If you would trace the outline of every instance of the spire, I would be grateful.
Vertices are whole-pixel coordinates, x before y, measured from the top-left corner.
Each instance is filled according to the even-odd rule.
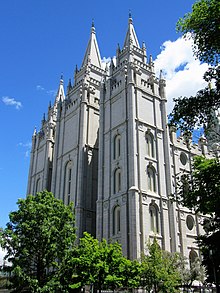
[[[91,64],[101,68],[101,59],[99,50],[98,45],[96,38],[95,28],[94,25],[94,21],[92,21],[91,32],[90,37],[84,57],[82,64],[82,67],[86,65],[90,60]]]
[[[135,31],[133,24],[133,21],[130,10],[129,13],[128,28],[126,36],[124,43],[124,47],[129,46],[130,46],[131,43],[135,46],[140,48],[139,44]]]
[[[63,78],[63,74],[61,74],[60,82],[56,97],[55,102],[56,105],[61,99],[62,102],[65,98],[64,89],[63,83],[64,85]]]

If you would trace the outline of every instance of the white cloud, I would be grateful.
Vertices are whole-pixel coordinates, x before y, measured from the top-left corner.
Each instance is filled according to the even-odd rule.
[[[47,95],[51,96],[55,96],[57,91],[55,90],[48,90],[43,87],[44,86],[38,85],[37,84],[36,89],[37,91],[41,91],[46,93]]]
[[[46,89],[40,85],[37,85],[36,88],[38,91],[44,91]]]
[[[5,96],[1,98],[3,99],[2,100],[5,105],[10,106],[14,106],[17,110],[21,110],[19,109],[22,107],[22,103],[18,101],[17,101],[13,98],[12,98]]]
[[[206,83],[203,78],[204,73],[208,69],[208,65],[205,63],[201,64],[193,55],[192,48],[192,41],[180,38],[175,41],[167,41],[163,43],[162,50],[154,62],[156,75],[158,76],[160,70],[164,70],[163,71],[166,81],[166,89],[168,104],[168,113],[170,113],[173,107],[173,99],[182,96],[188,96],[195,95],[197,91],[205,87]]]
[[[32,144],[31,143],[31,142],[24,143],[20,142],[17,146],[22,147],[25,149],[25,157],[29,157],[30,152]]]

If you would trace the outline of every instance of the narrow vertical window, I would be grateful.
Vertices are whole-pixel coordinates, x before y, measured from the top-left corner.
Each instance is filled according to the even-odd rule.
[[[115,206],[113,210],[113,235],[116,235],[120,233],[121,227],[121,221],[120,216],[121,218],[120,211],[120,206]]]
[[[39,192],[40,192],[40,178],[38,178],[36,182],[35,194]]]
[[[115,170],[114,175],[114,193],[117,193],[121,191],[121,169],[119,168]]]
[[[156,192],[156,173],[154,168],[153,167],[149,167],[147,168],[148,184],[148,190],[153,191],[151,192]]]
[[[159,233],[159,212],[158,208],[156,204],[150,204],[149,210],[150,214],[150,218],[151,230],[152,231],[155,233]]]
[[[114,139],[114,159],[116,159],[120,158],[121,152],[121,136],[118,134],[117,134]]]
[[[152,157],[154,157],[155,156],[154,151],[154,138],[152,134],[151,133],[147,133],[146,136],[146,150],[147,156]]]
[[[63,197],[63,201],[65,204],[69,204],[70,203],[71,195],[71,189],[72,173],[72,164],[70,160],[66,165],[65,167],[64,180],[64,186]]]

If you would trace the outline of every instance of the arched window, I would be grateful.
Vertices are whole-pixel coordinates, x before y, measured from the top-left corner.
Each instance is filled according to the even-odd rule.
[[[113,235],[116,235],[120,233],[121,227],[120,211],[120,205],[119,207],[118,205],[114,207],[113,212]]]
[[[114,193],[117,193],[121,191],[121,169],[119,168],[117,168],[114,173]]]
[[[159,233],[159,211],[158,206],[154,203],[152,204],[150,204],[149,211],[150,215],[151,231],[153,231],[155,233]]]
[[[66,164],[65,168],[64,181],[64,188],[63,197],[63,201],[65,204],[69,204],[70,203],[71,195],[71,188],[72,172],[72,162],[70,161]]]
[[[189,254],[189,258],[190,268],[192,268],[194,262],[195,263],[196,263],[198,259],[198,255],[195,250],[192,249]]]
[[[151,192],[156,192],[156,173],[154,168],[150,166],[147,168],[148,184],[148,190],[153,191]]]
[[[41,186],[41,181],[39,177],[36,182],[35,190],[35,194],[36,194],[41,191],[41,187],[40,184]]]
[[[121,136],[118,134],[117,134],[114,139],[114,159],[116,159],[120,158],[121,152]]]
[[[146,150],[147,156],[151,157],[155,157],[154,142],[154,138],[152,133],[147,133],[146,136]]]

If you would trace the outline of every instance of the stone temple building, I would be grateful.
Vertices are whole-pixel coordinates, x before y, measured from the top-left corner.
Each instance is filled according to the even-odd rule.
[[[169,195],[175,191],[177,177],[182,172],[191,170],[192,156],[204,154],[208,156],[213,156],[208,151],[205,138],[200,138],[198,145],[193,145],[190,138],[182,136],[177,138],[175,129],[169,129],[167,122],[165,81],[162,75],[156,78],[152,57],[147,58],[145,45],[140,46],[134,27],[132,19],[129,15],[128,27],[123,46],[116,49],[116,62],[111,61],[110,65],[103,69],[94,26],[92,26],[89,40],[81,67],[75,70],[74,80],[69,82],[65,93],[63,79],[61,78],[54,104],[49,106],[47,115],[43,118],[39,132],[35,129],[32,139],[32,145],[27,193],[34,194],[42,190],[46,189],[54,193],[55,197],[63,200],[65,204],[74,203],[77,231],[80,238],[85,230],[100,239],[105,238],[120,242],[125,255],[132,259],[139,257],[147,242],[156,237],[164,250],[180,252],[188,258],[194,259],[199,253],[194,237],[203,232],[201,224],[202,218],[185,208],[169,201]]]

